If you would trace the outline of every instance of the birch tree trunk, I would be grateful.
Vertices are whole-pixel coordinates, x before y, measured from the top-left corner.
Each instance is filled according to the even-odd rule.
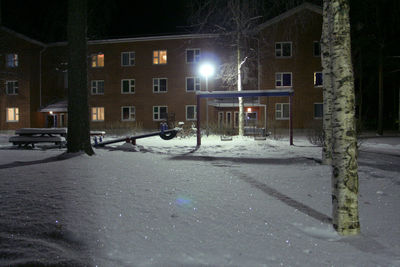
[[[78,152],[82,151],[90,155],[94,154],[90,141],[89,111],[88,104],[87,73],[87,59],[86,24],[87,26],[86,17],[87,4],[86,0],[69,0],[68,5],[68,65],[68,82],[69,86],[68,93],[68,144],[67,142],[68,153]]]
[[[240,43],[240,34],[238,34],[237,45],[237,89],[238,91],[242,91],[241,74],[241,62]],[[238,132],[239,136],[244,136],[244,106],[243,97],[238,97],[239,114],[239,119],[238,124],[239,130]]]
[[[348,0],[324,0],[324,5],[332,9],[332,44],[331,56],[333,80],[333,98],[332,121],[333,139],[332,162],[332,191],[333,225],[340,235],[354,235],[360,233],[360,227],[358,211],[358,174],[357,151],[357,143],[355,121],[355,108],[354,79],[351,58],[351,47],[349,13],[349,4]]]
[[[323,164],[330,165],[332,164],[332,120],[333,84],[332,69],[331,54],[332,42],[331,38],[332,34],[332,10],[331,5],[328,1],[324,1],[323,8],[323,25],[321,41],[321,58],[323,70],[323,127],[324,139],[322,151],[322,160]]]

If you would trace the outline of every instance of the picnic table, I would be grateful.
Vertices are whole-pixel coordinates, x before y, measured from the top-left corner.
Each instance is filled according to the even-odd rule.
[[[16,135],[9,138],[9,142],[13,143],[13,145],[18,145],[19,147],[23,145],[27,146],[31,145],[33,148],[36,143],[53,143],[58,146],[62,147],[62,145],[66,143],[67,128],[23,128],[15,130]]]
[[[53,143],[56,145],[61,147],[66,144],[67,128],[22,128],[16,130],[15,133],[17,135],[9,137],[9,142],[13,143],[13,145],[18,145],[20,148],[23,144],[26,147],[30,145],[34,147],[36,143]],[[90,131],[90,136],[105,136],[105,131]]]

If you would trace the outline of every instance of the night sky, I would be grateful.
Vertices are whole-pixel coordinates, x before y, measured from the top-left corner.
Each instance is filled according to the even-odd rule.
[[[184,33],[187,21],[187,1],[183,0],[179,0],[167,1],[163,0],[141,1],[134,1],[112,0],[88,0],[88,36],[92,39],[97,39],[117,37],[129,37],[147,35],[175,33]],[[37,40],[45,42],[66,41],[67,11],[68,0],[0,0],[2,3],[2,21],[3,25]]]

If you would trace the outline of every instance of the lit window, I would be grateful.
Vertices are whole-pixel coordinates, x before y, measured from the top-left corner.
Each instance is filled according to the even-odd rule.
[[[186,77],[186,90],[187,92],[200,91],[200,78],[198,77]]]
[[[92,80],[91,83],[91,89],[92,95],[95,95],[104,94],[104,80]]]
[[[313,56],[318,57],[322,56],[321,55],[321,46],[319,41],[314,41],[313,44]]]
[[[291,87],[292,85],[292,73],[276,73],[276,84],[275,82],[276,87]]]
[[[9,95],[17,95],[18,93],[18,81],[6,81],[6,94]]]
[[[165,78],[153,78],[153,91],[154,93],[167,92],[167,79]]]
[[[10,68],[17,67],[18,67],[18,54],[13,53],[11,54],[6,54],[6,67],[12,67]]]
[[[276,103],[275,115],[275,119],[278,120],[284,120],[289,119],[289,110],[290,112],[289,104],[287,103]]]
[[[156,121],[165,120],[167,119],[168,111],[168,107],[166,106],[153,106],[153,120]]]
[[[121,108],[121,117],[122,121],[135,121],[135,107],[133,106],[124,106],[122,107]]]
[[[323,85],[323,73],[321,72],[314,72],[314,86],[317,87],[322,87]]]
[[[92,107],[92,121],[104,121],[104,107]]]
[[[187,105],[186,108],[186,120],[196,120],[197,113],[196,112],[196,105]]]
[[[167,62],[167,50],[154,50],[153,53],[153,64],[157,64],[155,65],[162,64],[166,64]]]
[[[200,49],[187,49],[186,52],[186,62],[189,63],[198,63],[200,60]]]
[[[292,43],[290,42],[279,42],[275,43],[275,56],[278,57],[291,57],[292,55]]]
[[[91,55],[91,65],[93,68],[100,67],[104,67],[104,54],[102,53],[97,53],[99,54],[95,54]]]
[[[10,107],[12,108],[7,108],[6,121],[9,122],[18,122],[19,120],[19,108],[15,107]]]
[[[322,119],[323,117],[323,103],[314,103],[314,119]]]
[[[135,80],[133,79],[125,79],[121,80],[121,93],[124,94],[133,94],[135,91]]]
[[[135,64],[135,52],[122,52],[121,55],[121,65],[124,66],[134,66]]]

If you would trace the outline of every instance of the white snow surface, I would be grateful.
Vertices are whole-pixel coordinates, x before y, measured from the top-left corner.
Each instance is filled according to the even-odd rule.
[[[137,145],[119,143],[96,149],[94,157],[83,154],[65,154],[66,149],[38,145],[33,149],[17,149],[7,142],[9,135],[1,134],[0,139],[0,266],[245,266],[400,266],[400,137],[365,139],[361,144],[359,156],[359,203],[361,235],[343,238],[333,230],[331,223],[331,168],[320,164],[321,148],[311,145],[304,137],[295,137],[295,145],[290,147],[288,139],[257,141],[248,137],[234,137],[232,141],[221,141],[219,136],[202,137],[202,146],[196,150],[196,137],[178,138],[166,141],[156,136],[137,140]],[[110,140],[118,137],[106,136]]]

